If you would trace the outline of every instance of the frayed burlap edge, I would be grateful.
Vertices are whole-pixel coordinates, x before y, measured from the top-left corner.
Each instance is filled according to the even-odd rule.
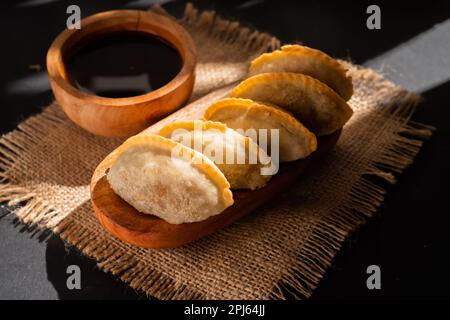
[[[411,163],[421,147],[424,139],[431,136],[432,127],[408,120],[420,100],[419,96],[400,89],[390,104],[385,106],[385,111],[390,113],[389,117],[397,117],[403,124],[398,131],[395,139],[386,144],[380,154],[370,162],[365,171],[367,175],[361,176],[353,187],[349,196],[338,209],[313,226],[310,236],[303,247],[299,250],[297,263],[282,277],[270,294],[270,298],[284,299],[288,296],[299,298],[309,297],[317,286],[338,251],[349,234],[375,214],[384,197],[385,189],[380,183],[371,180],[369,176],[377,176],[392,184],[396,182],[395,175],[400,173]],[[96,259],[100,268],[117,276],[134,288],[161,299],[203,299],[202,295],[169,277],[148,268],[134,256],[95,241],[95,235],[80,226],[73,226],[63,222],[52,205],[39,198],[25,186],[12,185],[10,173],[23,152],[45,136],[48,127],[61,125],[66,120],[55,106],[48,108],[40,114],[31,117],[20,124],[17,129],[3,136],[0,140],[0,202],[6,202],[11,206],[22,205],[14,210],[14,214],[24,223],[35,229],[44,231],[50,229],[91,257]],[[193,6],[188,5],[183,20],[191,19],[204,28],[207,22],[211,27],[209,33],[216,25],[229,26],[230,33],[217,30],[216,35],[234,41],[245,41],[245,37],[239,29],[239,25],[219,19],[212,19],[213,13],[199,14]],[[277,48],[280,42],[273,37],[254,33],[251,46],[263,46],[269,49]],[[381,82],[381,76],[372,70],[366,70],[362,76]]]
[[[417,122],[409,121],[398,131],[395,140],[385,146],[382,153],[376,158],[372,159],[366,168],[365,172],[353,186],[347,198],[338,209],[321,219],[319,223],[315,224],[311,231],[310,236],[298,254],[297,264],[287,273],[283,276],[271,293],[271,297],[277,299],[284,299],[287,292],[290,296],[300,299],[310,297],[319,284],[325,273],[332,263],[334,258],[341,248],[343,243],[349,236],[353,232],[375,214],[383,201],[386,190],[381,183],[372,181],[371,175],[382,179],[390,184],[396,184],[395,174],[399,174],[413,162],[425,139],[431,137],[434,128]],[[398,113],[402,113],[412,111],[419,101],[416,96],[405,93],[403,103],[394,107]]]
[[[277,49],[280,47],[280,41],[275,37],[269,34],[248,28],[243,26],[237,21],[232,21],[223,19],[213,11],[208,11],[208,10],[200,12],[194,7],[192,3],[187,3],[185,9],[183,17],[180,20],[181,23],[195,29],[200,32],[205,32],[212,38],[218,39],[227,44],[235,44],[244,49],[244,51],[256,52],[269,51]],[[156,13],[172,17],[166,10],[156,3],[150,10]]]

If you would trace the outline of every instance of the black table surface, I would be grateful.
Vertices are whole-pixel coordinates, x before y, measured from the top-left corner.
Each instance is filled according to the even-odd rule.
[[[450,155],[450,128],[448,124],[450,117],[450,81],[442,83],[422,93],[425,99],[412,119],[436,126],[437,130],[432,138],[425,143],[414,163],[399,178],[396,186],[387,186],[386,198],[377,215],[369,223],[357,230],[345,243],[311,299],[448,299],[450,295],[449,228],[448,190]],[[336,57],[349,58],[356,63],[362,63],[393,48],[450,17],[449,1],[439,1],[415,4],[410,2],[379,3],[382,14],[382,30],[367,30],[366,25],[366,8],[371,3],[332,1],[273,1],[253,0],[244,2],[230,1],[193,1],[199,9],[213,9],[226,18],[238,19],[248,26],[276,35],[284,42],[300,41],[309,46],[318,48]],[[95,262],[64,243],[54,234],[44,241],[34,236],[23,225],[17,224],[6,206],[1,206],[0,215],[0,299],[146,299],[143,294],[132,289],[114,277],[99,270]],[[0,13],[2,44],[0,51],[1,83],[0,131],[5,133],[15,128],[18,123],[27,117],[38,112],[53,99],[47,79],[39,76],[29,65],[39,65],[45,68],[45,54],[52,40],[65,26],[67,5],[79,4],[83,17],[105,10],[123,8],[147,8],[153,1],[64,1],[32,0],[28,1],[2,1]],[[373,264],[381,266],[382,290],[368,290],[366,286],[366,267]],[[73,264],[81,267],[82,290],[68,290],[66,286],[66,267]],[[182,2],[170,2],[165,5],[171,12],[181,13],[184,7]]]

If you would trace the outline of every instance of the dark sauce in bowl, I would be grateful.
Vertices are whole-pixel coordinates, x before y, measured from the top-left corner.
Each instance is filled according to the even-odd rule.
[[[182,59],[178,51],[161,38],[143,32],[133,31],[117,32],[106,34],[84,44],[66,59],[65,63],[69,77],[69,81],[78,89],[87,93],[103,97],[114,98],[131,97],[145,94],[160,88],[169,82],[178,74],[182,67]]]

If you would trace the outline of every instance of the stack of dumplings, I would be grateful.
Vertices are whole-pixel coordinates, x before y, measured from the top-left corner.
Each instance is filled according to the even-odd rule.
[[[295,161],[307,157],[318,148],[317,136],[328,135],[342,128],[352,115],[352,110],[347,103],[353,93],[352,80],[339,62],[320,51],[299,45],[286,45],[279,50],[264,54],[252,61],[247,78],[235,87],[228,98],[219,100],[207,107],[202,120],[175,121],[164,126],[157,135],[137,135],[127,140],[116,152],[116,159],[106,176],[114,192],[140,212],[157,216],[172,224],[198,222],[220,213],[233,204],[233,195],[231,190],[242,189],[254,190],[265,186],[278,169],[278,162]],[[275,129],[277,136],[270,135]],[[267,135],[256,134],[262,132]]]

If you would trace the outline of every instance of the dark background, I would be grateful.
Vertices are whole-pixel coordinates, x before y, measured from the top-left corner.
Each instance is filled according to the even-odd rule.
[[[403,173],[396,186],[386,186],[388,193],[378,215],[348,239],[315,293],[312,299],[446,299],[450,298],[449,225],[448,189],[450,156],[450,129],[448,123],[450,116],[450,82],[448,81],[423,93],[425,99],[413,119],[438,127],[436,133],[424,146],[412,166]],[[438,23],[450,18],[450,1],[405,2],[367,3],[362,1],[357,4],[343,1],[245,1],[193,1],[196,7],[203,9],[213,9],[226,18],[238,19],[249,26],[274,34],[284,42],[300,41],[307,45],[323,50],[334,56],[349,59],[356,63],[362,63],[414,37]],[[51,235],[46,241],[42,241],[23,226],[14,222],[14,217],[8,214],[8,208],[2,206],[0,214],[0,299],[94,299],[98,298],[143,299],[143,295],[98,269],[94,261],[80,255],[77,250],[64,244],[58,237]],[[18,123],[52,101],[52,95],[45,77],[34,81],[23,81],[27,77],[34,77],[38,74],[29,65],[41,65],[44,71],[46,52],[55,36],[65,28],[67,5],[78,4],[81,8],[83,17],[104,10],[128,7],[145,9],[151,1],[2,1],[0,12],[0,28],[3,42],[0,51],[1,79],[0,132],[5,133],[15,128]],[[72,264],[80,265],[82,275],[82,291],[66,289],[66,267]],[[382,12],[382,29],[370,31],[365,26],[367,17],[366,9],[369,4],[379,4]],[[382,289],[369,291],[366,287],[366,267],[372,264],[380,265],[382,274]],[[178,2],[171,2],[164,6],[171,12],[181,14],[185,4]]]

